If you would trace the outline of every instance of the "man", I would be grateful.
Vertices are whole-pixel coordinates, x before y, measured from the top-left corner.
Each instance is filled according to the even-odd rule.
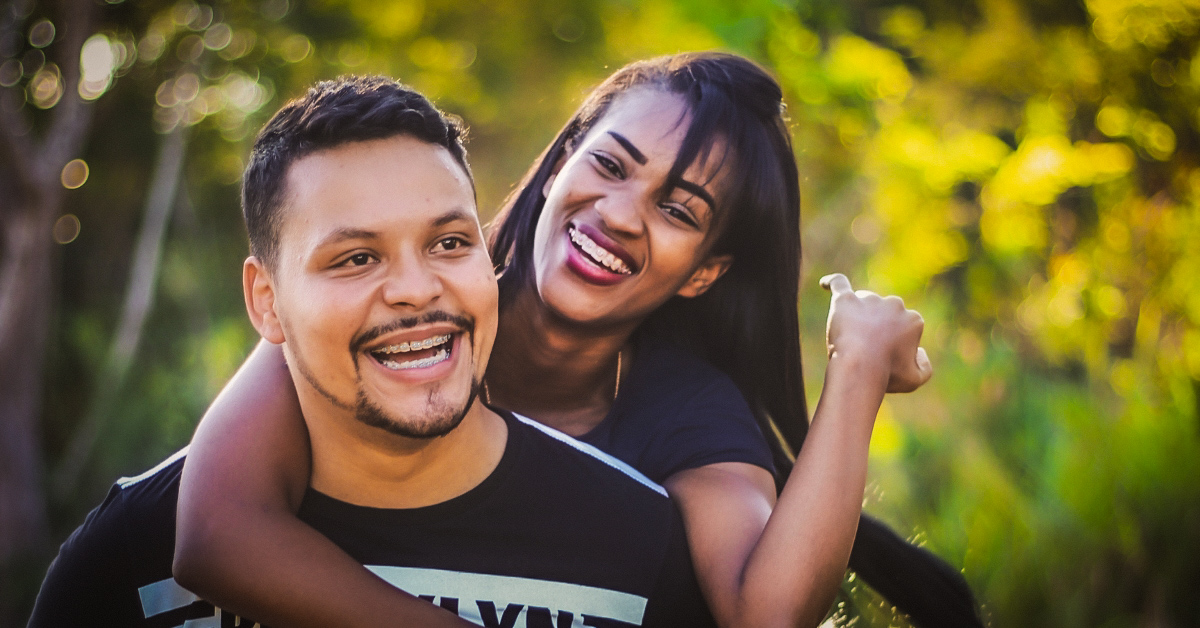
[[[701,625],[712,622],[699,596],[676,512],[659,487],[544,428],[476,402],[496,329],[497,288],[475,210],[474,192],[457,128],[420,95],[386,78],[361,78],[322,83],[278,112],[259,135],[245,180],[244,201],[252,254],[244,268],[244,291],[252,322],[265,339],[283,345],[312,443],[312,481],[299,516],[386,580],[459,616],[489,626]],[[122,480],[64,545],[40,592],[31,625],[219,626],[236,621],[179,586],[171,576],[176,499],[183,452],[142,476]]]

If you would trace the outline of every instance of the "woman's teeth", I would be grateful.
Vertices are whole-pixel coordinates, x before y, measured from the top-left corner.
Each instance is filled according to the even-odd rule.
[[[598,244],[586,235],[575,228],[569,228],[568,232],[571,240],[589,257],[598,264],[615,273],[626,275],[632,274],[631,270],[625,262]]]

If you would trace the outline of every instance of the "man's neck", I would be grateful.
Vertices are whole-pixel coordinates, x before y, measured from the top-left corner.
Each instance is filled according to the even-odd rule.
[[[318,395],[301,392],[300,397],[310,435],[313,460],[311,485],[315,490],[347,503],[378,508],[416,508],[440,503],[461,495],[476,487],[495,470],[505,450],[508,429],[504,419],[478,401],[474,402],[459,425],[444,436],[425,439],[399,436],[358,421],[351,412],[334,407]]]

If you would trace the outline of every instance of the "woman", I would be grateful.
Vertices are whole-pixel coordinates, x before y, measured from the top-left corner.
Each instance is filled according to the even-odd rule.
[[[820,405],[809,428],[802,387],[796,306],[799,269],[799,200],[797,176],[777,83],[753,63],[732,55],[705,53],[662,58],[628,65],[599,86],[537,161],[503,209],[492,231],[492,257],[501,273],[501,325],[484,387],[488,400],[598,445],[663,484],[681,509],[700,584],[721,626],[816,625],[826,614],[845,568],[860,512],[870,428],[885,390],[913,390],[929,377],[928,363],[918,349],[921,319],[895,299],[853,294],[844,278],[836,277],[828,333],[830,360]],[[181,485],[177,578],[206,597],[229,609],[277,623],[321,625],[326,617],[366,625],[418,617],[417,601],[392,590],[292,516],[307,481],[304,432],[277,350],[261,346],[214,405],[197,432]],[[855,556],[855,562],[877,570],[889,599],[925,625],[977,625],[970,594],[956,572],[868,521],[863,529],[885,557]],[[301,558],[287,551],[301,543],[316,550]],[[799,452],[792,475],[788,447]],[[915,575],[924,590],[909,591]]]

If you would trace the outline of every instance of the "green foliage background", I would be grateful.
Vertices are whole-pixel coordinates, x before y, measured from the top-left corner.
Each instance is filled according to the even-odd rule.
[[[237,180],[253,134],[277,106],[315,80],[345,73],[386,73],[413,84],[469,123],[481,211],[488,216],[592,85],[628,60],[684,50],[722,48],[746,55],[768,66],[784,84],[802,173],[806,274],[802,303],[810,398],[820,390],[826,300],[814,280],[826,272],[845,271],[858,286],[901,295],[927,318],[925,344],[938,372],[926,389],[886,401],[875,430],[867,508],[964,570],[994,626],[1180,626],[1200,624],[1200,335],[1200,5],[1196,0],[975,0],[971,1],[691,0],[497,0],[492,2],[328,0],[116,2],[102,8],[100,33],[113,54],[85,155],[91,176],[67,200],[81,226],[77,239],[63,246],[43,424],[46,461],[53,467],[93,399],[118,316],[155,151],[170,129],[187,128],[187,162],[161,265],[157,297],[133,366],[86,461],[80,490],[52,502],[55,539],[64,538],[118,475],[139,473],[186,442],[197,418],[257,338],[244,316],[238,273],[246,248],[237,202]],[[836,623],[878,626],[905,624],[851,579]],[[52,553],[29,563],[17,604],[27,605]],[[47,103],[26,67],[29,107]],[[31,24],[43,7],[29,6]]]

